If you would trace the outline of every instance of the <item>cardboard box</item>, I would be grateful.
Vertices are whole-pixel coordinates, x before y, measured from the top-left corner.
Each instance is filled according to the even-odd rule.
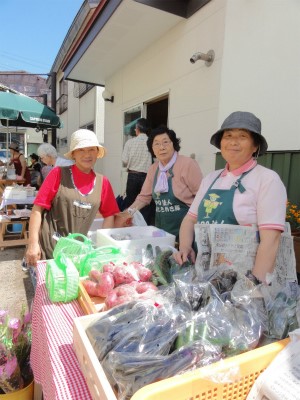
[[[234,399],[239,400],[246,400],[248,394],[253,384],[259,375],[271,362],[278,353],[281,350],[289,343],[289,339],[285,339],[233,357],[225,359],[207,366],[148,385],[140,389],[132,396],[131,400],[175,400],[198,399],[230,400]],[[86,329],[91,322],[96,321],[100,316],[97,314],[74,318],[73,341],[73,346],[93,400],[118,400],[95,353],[86,333]],[[238,371],[236,378],[233,382],[217,383],[215,380],[217,376],[224,377],[224,374],[228,374],[231,368]]]
[[[35,191],[36,191],[35,187],[25,187],[27,197],[33,197],[35,195]]]
[[[7,188],[6,186],[4,197],[7,199],[13,199],[26,200],[27,198],[27,193],[25,189],[23,188],[8,186]]]
[[[91,396],[93,400],[118,400],[109,382],[86,334],[86,329],[89,324],[99,318],[99,314],[97,314],[74,318],[73,337],[73,346],[84,376],[86,380]]]
[[[127,251],[133,255],[137,255],[138,256],[142,254],[142,250],[145,249],[148,244],[151,244],[153,247],[158,246],[162,247],[175,246],[175,236],[153,226],[146,226],[142,227],[136,226],[129,227],[97,230],[97,246],[103,246],[110,245]]]
[[[99,312],[103,310],[105,298],[97,297],[91,297],[87,292],[85,288],[82,283],[82,279],[84,279],[85,278],[81,278],[79,282],[79,292],[78,297],[77,299],[82,309],[86,315],[94,314]]]

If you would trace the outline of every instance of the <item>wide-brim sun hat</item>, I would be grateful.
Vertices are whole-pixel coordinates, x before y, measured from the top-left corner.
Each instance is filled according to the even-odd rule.
[[[250,131],[254,135],[256,139],[259,144],[259,155],[262,155],[266,153],[268,146],[266,139],[262,136],[261,131],[261,123],[260,119],[253,114],[249,112],[236,111],[230,114],[224,121],[220,129],[216,133],[212,135],[210,143],[219,149],[220,149],[220,146],[223,133],[225,130],[234,129],[244,129]]]
[[[19,145],[17,143],[13,142],[9,144],[8,148],[14,150],[18,151],[19,149]]]
[[[33,153],[30,155],[30,158],[35,160],[38,161],[39,160],[39,156],[37,154]]]
[[[106,150],[103,146],[99,144],[98,140],[94,132],[90,130],[86,129],[80,129],[76,131],[71,135],[71,141],[70,148],[69,152],[65,153],[64,156],[69,159],[72,159],[72,152],[75,150],[88,147],[92,147],[97,146],[98,150],[97,158],[101,158],[105,156],[106,152]]]

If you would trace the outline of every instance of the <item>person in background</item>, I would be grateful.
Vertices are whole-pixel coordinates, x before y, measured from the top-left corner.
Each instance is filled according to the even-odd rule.
[[[124,207],[127,208],[134,202],[141,190],[149,168],[153,162],[151,153],[149,151],[147,145],[147,141],[150,130],[149,122],[145,118],[141,118],[136,121],[135,131],[136,137],[130,139],[125,143],[122,155],[123,166],[127,167],[128,174],[126,188],[126,194]],[[154,203],[150,201],[150,204],[144,207],[141,212],[147,224],[152,225],[154,221],[155,207]]]
[[[51,170],[40,188],[35,200],[29,223],[29,239],[26,254],[26,261],[29,266],[36,266],[39,259],[51,259],[56,242],[53,238],[54,233],[64,237],[71,233],[79,233],[86,235],[98,211],[104,219],[103,228],[114,228],[114,217],[119,211],[110,182],[105,176],[94,172],[94,166],[98,158],[105,157],[105,148],[99,144],[96,135],[92,131],[85,129],[79,129],[72,134],[71,138],[70,151],[64,155],[69,160],[74,160],[74,165],[61,167],[57,166]]]
[[[39,161],[39,156],[37,154],[33,153],[28,157],[30,157],[31,165],[30,163],[29,168],[34,168],[35,165],[35,169],[39,171],[41,170],[41,163]]]
[[[162,126],[152,131],[147,141],[148,150],[156,160],[149,169],[141,191],[134,202],[129,206],[129,212],[136,210],[140,210],[149,203],[153,198],[156,206],[155,221],[155,226],[164,230],[176,236],[176,241],[178,238],[180,225],[194,199],[200,185],[202,178],[202,172],[197,162],[193,159],[187,156],[179,155],[180,145],[180,139],[176,137],[176,133],[164,126]]]
[[[44,164],[41,170],[41,182],[38,182],[40,186],[48,174],[52,169],[55,166],[67,166],[72,165],[74,164],[73,160],[69,160],[59,155],[55,147],[48,143],[44,143],[39,146],[37,151],[41,161]]]
[[[253,113],[236,111],[226,118],[221,127],[211,138],[210,143],[218,148],[226,162],[225,169],[214,171],[204,178],[189,211],[182,222],[180,230],[180,241],[179,252],[173,254],[175,259],[180,265],[189,259],[195,263],[195,253],[192,247],[194,232],[194,227],[196,223],[208,224],[215,223],[247,226],[258,225],[260,240],[253,268],[249,277],[254,283],[266,282],[267,273],[273,273],[276,257],[279,246],[281,233],[285,230],[285,217],[287,196],[285,187],[277,173],[269,169],[257,164],[257,155],[263,155],[267,150],[267,143],[261,132],[261,122]]]
[[[29,167],[30,172],[31,176],[31,186],[33,186],[37,189],[38,189],[41,183],[41,171],[42,167],[39,161],[39,158],[37,154],[33,153],[30,156],[31,161],[31,165]]]
[[[24,156],[20,151],[19,148],[19,144],[13,142],[9,144],[10,156],[10,160],[9,165],[13,165],[15,169],[15,172],[17,176],[17,179],[24,180],[25,180],[24,185],[30,185],[31,183],[31,177],[29,169],[27,165],[26,160]],[[0,162],[0,165],[5,165],[4,163]]]

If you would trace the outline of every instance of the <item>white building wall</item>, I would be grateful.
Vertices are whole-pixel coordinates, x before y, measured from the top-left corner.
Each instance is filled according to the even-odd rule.
[[[121,156],[123,145],[123,111],[163,94],[169,93],[169,127],[174,130],[182,140],[181,154],[189,155],[193,153],[205,174],[214,168],[214,149],[209,143],[210,136],[217,128],[221,67],[223,46],[225,8],[226,2],[222,0],[213,0],[188,20],[184,20],[153,45],[146,49],[135,59],[106,82],[106,87],[114,96],[114,103],[105,103],[105,145],[108,149],[108,156],[103,161],[104,172],[109,178],[113,185],[116,194],[122,191],[122,169]],[[213,48],[217,56],[212,66],[207,67],[203,61],[199,61],[194,64],[189,63],[190,58],[196,51],[206,52]]]
[[[181,153],[187,155],[194,154],[204,174],[214,169],[216,149],[209,144],[210,137],[219,127],[224,118],[234,110],[247,110],[253,112],[262,120],[263,132],[269,143],[269,150],[299,150],[300,144],[299,125],[300,81],[300,30],[298,26],[300,18],[300,2],[295,0],[212,0],[190,18],[181,22],[106,81],[106,87],[114,96],[114,103],[105,103],[104,143],[108,151],[101,167],[104,174],[108,176],[113,185],[116,194],[121,193],[123,188],[121,155],[123,146],[123,115],[124,111],[164,94],[169,94],[169,127],[173,129],[182,140]],[[207,68],[202,60],[192,65],[189,60],[195,51],[206,52],[211,49],[215,51],[215,62]]]
[[[300,115],[299,111],[300,97],[300,30],[299,26],[300,16],[300,2],[293,0],[228,0],[227,4],[223,63],[221,81],[219,123],[233,110],[247,110],[255,113],[262,121],[263,133],[269,143],[269,150],[300,150]]]
[[[67,101],[68,103],[68,107],[66,111],[59,115],[63,123],[63,128],[57,130],[57,137],[62,138],[68,138],[68,143],[65,147],[59,146],[59,153],[64,153],[68,150],[69,142],[69,138],[72,132],[79,128],[80,120],[80,108],[79,99],[74,96],[74,87],[75,83],[71,81],[68,81],[68,97]],[[59,81],[63,78],[59,73],[57,76],[57,89],[58,97],[60,96],[59,89]],[[59,112],[58,108],[56,112]]]
[[[94,131],[97,136],[99,143],[103,144],[104,140],[104,101],[102,97],[103,88],[99,87],[95,87],[90,90],[80,98],[74,96],[74,87],[76,83],[68,80],[68,108],[60,116],[63,123],[63,128],[57,130],[57,138],[67,138],[66,144],[64,147],[61,143],[58,147],[58,152],[62,155],[69,151],[71,134],[82,127],[92,123],[94,124]],[[103,168],[102,164],[103,160],[99,159],[96,163],[95,168],[96,172],[102,172]],[[63,75],[58,74],[57,85],[57,93],[59,93],[59,82]]]

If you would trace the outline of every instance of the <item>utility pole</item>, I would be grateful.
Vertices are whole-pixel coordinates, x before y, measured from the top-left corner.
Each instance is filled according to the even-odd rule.
[[[56,82],[57,76],[56,72],[52,72],[51,75],[51,107],[54,111],[56,114]],[[57,136],[56,132],[56,128],[52,128],[52,143],[51,143],[56,149],[56,140]]]

